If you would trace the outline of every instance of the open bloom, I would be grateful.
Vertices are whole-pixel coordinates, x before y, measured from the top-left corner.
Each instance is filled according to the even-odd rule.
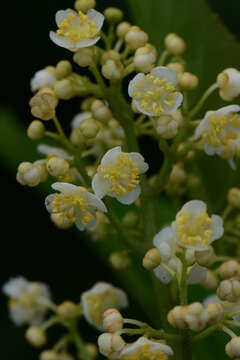
[[[225,101],[233,101],[240,93],[240,73],[237,69],[233,68],[228,68],[223,71],[220,75],[224,74],[223,75],[224,77],[224,81],[220,82],[219,87],[220,89],[219,94],[221,98]]]
[[[103,330],[102,321],[103,321],[102,316],[104,312],[110,308],[116,308],[120,309],[128,306],[128,299],[126,294],[121,289],[117,288],[110,284],[103,282],[99,282],[94,285],[90,290],[84,292],[81,296],[81,300],[83,308],[83,314],[88,322],[99,329],[99,330]]]
[[[161,67],[155,67],[150,73],[146,75],[142,73],[137,74],[129,84],[128,90],[129,96],[133,98],[134,104],[139,112],[149,116],[159,116],[163,114],[170,114],[180,106],[182,102],[183,97],[181,93],[177,91],[176,86],[178,82],[178,78],[175,72],[168,68],[160,66]]]
[[[87,191],[85,188],[71,184],[62,182],[57,182],[52,185],[52,189],[60,191],[60,194],[57,193],[48,195],[45,201],[46,206],[48,211],[53,214],[60,213],[64,220],[65,216],[69,222],[75,223],[78,229],[82,231],[86,228],[89,229],[93,228],[96,224],[96,211],[98,210],[104,212],[108,211],[107,210],[103,202],[97,197],[93,194]]]
[[[171,347],[155,340],[151,340],[143,336],[133,343],[129,345],[125,345],[123,349],[120,353],[120,354],[119,358],[123,360],[135,360],[139,359],[152,360],[167,360],[169,355],[173,355],[173,351]]]
[[[44,87],[51,88],[54,86],[57,80],[57,79],[52,72],[46,69],[43,69],[36,72],[30,82],[30,86],[32,91],[34,92]]]
[[[208,111],[203,119],[198,126],[195,133],[195,139],[200,139],[200,142],[203,144],[205,153],[209,155],[213,155],[216,154],[228,159],[232,159],[236,152],[240,151],[240,115],[236,113],[240,111],[240,105],[230,105],[219,109],[220,110],[215,111]]]
[[[95,193],[99,198],[103,198],[106,194],[117,199],[119,201],[124,204],[131,204],[137,199],[141,191],[139,183],[139,175],[145,173],[148,169],[148,164],[144,162],[142,155],[136,152],[127,153],[121,151],[121,147],[117,146],[106,153],[103,157],[92,182],[92,187]]]
[[[159,233],[155,235],[153,241],[153,245],[160,251],[161,259],[161,264],[153,270],[157,278],[163,283],[169,283],[176,274],[181,272],[182,266],[180,259],[176,256],[177,246],[173,231],[171,227],[164,227]],[[194,284],[202,282],[206,278],[207,269],[195,263],[192,267],[189,268],[188,276],[188,280],[187,280],[189,284]]]
[[[22,277],[17,277],[9,280],[3,287],[3,293],[10,298],[9,302],[9,306],[10,316],[13,322],[18,326],[27,323],[31,325],[37,325],[42,322],[47,311],[46,302],[51,299],[49,288],[45,284],[37,282],[31,282],[26,279]]]
[[[58,45],[74,52],[81,48],[88,47],[93,45],[100,39],[99,32],[103,25],[104,20],[104,16],[96,10],[92,9],[85,14],[80,11],[79,13],[71,9],[61,10],[56,13],[56,21],[58,28],[57,32],[51,31],[50,33],[50,37],[53,42]]]
[[[199,200],[194,200],[187,202],[177,214],[176,219],[172,224],[172,228],[176,241],[181,247],[188,248],[200,251],[203,250],[207,250],[210,244],[215,240],[221,238],[224,232],[223,226],[223,222],[221,217],[217,215],[213,215],[209,217],[206,211],[207,207],[205,203]]]

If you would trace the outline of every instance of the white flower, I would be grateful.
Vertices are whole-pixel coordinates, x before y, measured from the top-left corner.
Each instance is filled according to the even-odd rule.
[[[81,296],[81,300],[83,308],[83,314],[88,322],[100,330],[103,330],[102,320],[103,322],[102,316],[104,312],[110,308],[116,308],[120,309],[128,306],[128,299],[126,294],[121,289],[117,288],[110,284],[103,282],[98,282],[89,290],[84,292]]]
[[[91,112],[83,112],[76,114],[73,118],[71,122],[71,125],[72,129],[78,128],[83,120],[87,119],[92,118],[92,116]]]
[[[96,10],[92,9],[87,12],[87,14],[83,14],[81,11],[78,13],[70,8],[66,10],[61,10],[56,13],[56,21],[58,28],[57,32],[51,31],[50,33],[50,37],[53,42],[58,45],[74,52],[81,48],[89,47],[93,45],[100,39],[99,32],[103,25],[104,20],[104,16]]]
[[[66,151],[62,148],[55,147],[44,144],[39,144],[37,147],[38,152],[45,155],[50,156],[48,157],[54,156],[62,158],[66,160],[73,160],[73,156],[72,156]]]
[[[176,219],[172,224],[172,228],[174,235],[175,239],[179,246],[196,250],[200,251],[203,250],[207,250],[210,244],[215,240],[221,238],[224,232],[223,226],[223,222],[221,217],[217,215],[213,215],[209,217],[206,211],[207,209],[206,204],[199,200],[193,200],[188,202],[187,202],[177,214]]]
[[[224,314],[228,315],[233,314],[234,314],[235,312],[235,315],[231,318],[236,321],[240,321],[240,309],[240,302],[234,302],[236,303],[225,301],[221,301],[218,296],[215,293],[208,296],[203,300],[203,304],[205,307],[209,304],[214,302],[218,302],[223,306],[224,310]],[[239,313],[239,314],[236,314],[237,313]]]
[[[167,360],[169,355],[173,355],[173,351],[171,347],[155,340],[151,340],[143,336],[133,343],[129,345],[126,345],[120,353],[119,359],[124,360],[134,360],[141,359],[150,360],[154,359],[161,360]]]
[[[53,88],[57,80],[53,73],[47,70],[48,69],[43,69],[36,72],[30,82],[31,91],[34,92],[40,89],[41,88],[45,87],[49,88]]]
[[[133,98],[134,104],[139,112],[149,116],[159,116],[163,114],[170,114],[180,106],[182,102],[183,97],[181,93],[177,91],[176,86],[178,82],[178,78],[175,72],[166,67],[159,66],[161,67],[155,67],[150,73],[146,75],[142,73],[137,74],[132,81],[130,81],[128,89],[129,96]]]
[[[92,187],[96,195],[100,198],[104,197],[107,193],[108,196],[114,197],[123,204],[131,204],[137,199],[141,191],[139,183],[139,175],[145,173],[148,169],[148,164],[144,162],[144,158],[137,152],[126,153],[121,151],[121,147],[117,146],[106,153],[103,157],[92,182]]]
[[[230,105],[219,109],[220,110],[215,111],[208,111],[203,119],[198,126],[195,133],[195,139],[200,139],[200,142],[203,144],[205,153],[209,155],[213,155],[216,154],[228,159],[232,159],[236,152],[240,150],[240,115],[236,113],[240,111],[240,106],[236,105]]]
[[[225,77],[223,82],[221,83],[220,81],[219,86],[220,90],[219,93],[220,97],[225,101],[233,101],[240,93],[240,72],[236,69],[232,68],[228,68],[223,71],[220,75],[222,75]]]
[[[98,210],[104,212],[108,211],[107,210],[103,202],[99,198],[82,187],[67,183],[61,182],[57,182],[52,185],[52,189],[60,191],[60,194],[57,193],[48,195],[45,202],[47,209],[50,213],[61,213],[63,218],[67,217],[68,221],[70,221],[76,225],[79,230],[89,229],[93,228],[96,224],[96,211]]]
[[[31,325],[37,325],[42,322],[47,311],[46,305],[46,301],[51,300],[50,291],[47,285],[39,282],[31,282],[26,279],[22,277],[17,277],[9,280],[3,287],[3,293],[9,297],[10,297],[9,304],[10,317],[17,326],[27,323]]]
[[[166,227],[156,234],[153,240],[153,245],[160,251],[161,257],[161,264],[153,270],[158,279],[163,283],[169,283],[176,274],[181,272],[182,266],[180,259],[176,256],[177,246],[173,231],[171,227]],[[207,271],[207,269],[195,263],[188,271],[188,284],[194,284],[199,283],[205,279]]]

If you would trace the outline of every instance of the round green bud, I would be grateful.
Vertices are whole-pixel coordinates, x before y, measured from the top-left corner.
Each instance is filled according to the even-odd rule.
[[[85,13],[89,11],[90,9],[95,8],[96,4],[96,1],[94,0],[76,0],[74,6],[77,11],[80,11]]]
[[[72,66],[70,62],[67,60],[61,60],[63,61],[59,61],[56,66],[56,75],[58,79],[61,79],[71,74],[72,70]]]
[[[118,8],[111,7],[106,9],[105,8],[104,15],[105,17],[108,22],[117,23],[118,23],[122,20],[123,16],[123,11]]]
[[[60,99],[67,100],[71,99],[73,95],[73,90],[72,86],[71,81],[67,79],[62,79],[64,80],[57,81],[54,87],[54,89],[58,98]]]

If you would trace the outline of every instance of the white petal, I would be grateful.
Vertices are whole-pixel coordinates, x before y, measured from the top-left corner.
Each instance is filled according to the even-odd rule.
[[[135,189],[129,192],[128,192],[124,195],[118,195],[117,194],[116,199],[123,204],[128,205],[132,204],[139,196],[141,192],[141,189],[139,185],[137,185]]]
[[[68,153],[68,152],[61,148],[51,146],[44,144],[39,144],[37,147],[38,152],[45,155],[54,155],[58,157],[61,157],[66,160],[73,160],[73,156]]]
[[[79,41],[78,43],[74,43],[74,44],[75,45],[68,49],[75,52],[80,49],[85,47],[89,47],[95,44],[99,41],[101,37],[96,36],[98,37],[84,39]]]
[[[18,298],[21,294],[23,292],[28,288],[29,282],[28,280],[23,277],[19,276],[20,277],[13,278],[3,285],[2,289],[3,293],[9,297],[14,298]]]
[[[128,88],[128,93],[130,97],[133,97],[134,93],[136,90],[136,83],[139,82],[144,82],[145,80],[145,75],[142,73],[137,74],[129,83]]]
[[[73,13],[75,16],[79,16],[78,15],[76,11],[69,8],[65,10],[60,10],[56,12],[55,18],[57,26],[59,26],[62,21],[66,18],[69,13]]]
[[[107,209],[104,203],[95,195],[89,192],[87,194],[89,203],[91,207],[93,207],[98,210],[103,212],[107,212]]]
[[[91,112],[82,112],[74,116],[71,122],[71,125],[72,129],[78,128],[81,122],[86,119],[91,118],[92,115]]]
[[[103,14],[102,14],[99,12],[93,9],[90,9],[87,13],[87,15],[88,19],[94,22],[96,26],[96,27],[99,31],[102,27],[104,22],[104,18]]]
[[[74,192],[79,188],[76,185],[68,183],[62,182],[58,182],[54,183],[50,186],[55,190],[56,190],[65,194],[72,192]]]
[[[114,163],[119,155],[120,155],[122,151],[121,150],[121,146],[117,146],[107,151],[105,155],[103,157],[101,161],[101,165],[105,166],[105,165]]]
[[[135,163],[137,164],[139,171],[140,174],[147,172],[149,168],[149,165],[145,162],[144,158],[140,153],[136,152],[132,152],[131,151],[130,156]]]
[[[214,294],[216,293],[212,294],[206,297],[203,301],[203,304],[205,308],[209,303],[216,302],[220,302],[220,300],[216,294]]]
[[[203,201],[199,200],[191,200],[185,204],[177,215],[185,211],[189,212],[191,215],[196,216],[200,214],[205,211],[206,211],[207,207],[205,203]]]
[[[238,105],[236,105],[232,104],[234,105],[230,105],[220,108],[219,110],[215,111],[215,115],[219,117],[223,117],[225,116],[229,113],[235,113],[240,111],[240,106]]]
[[[207,155],[211,156],[215,154],[217,150],[217,148],[210,145],[208,144],[210,143],[206,142],[204,144],[204,150]]]
[[[234,161],[235,160],[229,160],[229,164],[230,166],[233,171],[236,171],[236,165]]]
[[[157,249],[161,244],[161,243],[165,242],[170,244],[171,243],[171,239],[173,236],[173,232],[170,226],[164,228],[158,233],[154,236],[153,240],[153,244]]]
[[[173,85],[177,85],[178,81],[178,78],[176,73],[172,70],[167,67],[162,66],[158,66],[151,70],[150,74],[160,78],[160,79],[167,78],[168,78],[169,81],[173,83]]]
[[[212,228],[213,233],[211,237],[212,242],[213,241],[222,237],[224,233],[223,221],[221,217],[217,215],[212,215],[211,220],[212,218],[211,230]]]
[[[171,107],[170,108],[168,107],[165,111],[166,114],[170,114],[178,108],[181,104],[183,100],[183,96],[182,93],[179,93],[177,98],[174,102],[174,105]]]
[[[45,204],[47,211],[51,213],[53,210],[52,202],[54,201],[55,195],[56,194],[51,194],[47,196],[45,200]]]
[[[141,106],[138,101],[134,100],[134,103],[138,111],[148,116],[156,116],[154,112],[155,111],[150,111],[150,110],[148,111],[146,110],[142,107]]]
[[[159,266],[153,270],[153,271],[156,276],[162,283],[167,284],[172,280],[172,276],[165,268],[160,265],[161,266]]]
[[[75,43],[72,40],[65,36],[59,35],[53,31],[50,31],[49,35],[51,40],[57,45],[64,48],[69,49],[69,50],[75,47]]]
[[[141,348],[145,348],[147,344],[147,351],[154,354],[155,353],[159,353],[157,352],[162,351],[166,354],[169,355],[173,355],[173,350],[169,346],[156,341],[149,340],[149,339],[145,337],[141,337],[136,341],[134,342],[129,345],[124,347],[120,354],[120,358],[122,359],[129,358],[134,358]]]
[[[200,264],[195,263],[191,268],[188,275],[187,283],[190,284],[196,284],[201,282],[205,280],[207,274],[207,270],[206,268],[199,265]]]
[[[104,197],[107,193],[111,186],[110,182],[105,179],[99,174],[95,174],[92,181],[92,188],[94,192],[100,199]]]

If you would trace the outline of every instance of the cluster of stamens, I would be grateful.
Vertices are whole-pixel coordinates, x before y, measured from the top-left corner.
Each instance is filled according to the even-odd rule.
[[[113,307],[117,305],[118,299],[113,290],[109,289],[107,290],[106,290],[102,293],[97,293],[89,295],[87,300],[89,307],[89,313],[94,322],[99,325],[102,319],[102,315],[107,308]]]
[[[167,358],[166,353],[165,355],[163,351],[154,352],[150,351],[150,346],[151,345],[147,344],[143,346],[142,346],[137,353],[132,356],[126,356],[125,355],[124,360],[167,360]]]

